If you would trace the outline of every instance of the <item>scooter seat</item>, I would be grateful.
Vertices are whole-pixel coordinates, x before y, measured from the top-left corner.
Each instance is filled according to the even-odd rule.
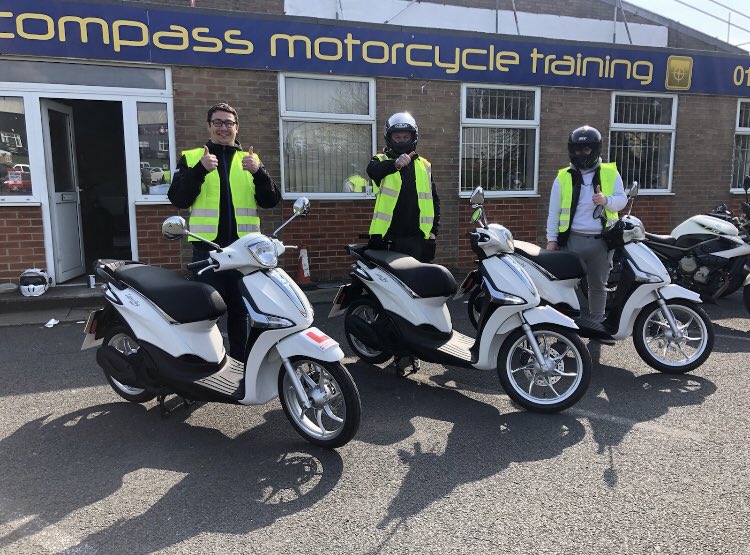
[[[669,235],[659,235],[647,232],[645,234],[647,240],[662,244],[673,246],[677,244],[677,239]]]
[[[440,297],[448,297],[455,294],[458,287],[454,277],[445,267],[435,264],[422,263],[410,256],[392,251],[382,250],[368,250],[362,252],[363,257],[391,273],[400,280],[421,298]]]
[[[218,318],[226,312],[226,306],[220,294],[210,285],[194,281],[190,281],[175,272],[158,267],[141,264],[131,264],[115,269],[114,276],[123,283],[134,289],[145,296],[176,322],[181,323],[187,323]]]
[[[534,244],[521,241],[514,241],[515,251],[518,254],[530,260],[545,270],[550,274],[559,280],[563,280],[579,278],[585,275],[584,269],[579,257],[574,253],[563,251],[547,251]]]

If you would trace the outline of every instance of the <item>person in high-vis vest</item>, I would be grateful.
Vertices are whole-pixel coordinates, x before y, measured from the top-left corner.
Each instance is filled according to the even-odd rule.
[[[598,130],[588,125],[575,129],[568,138],[569,166],[559,170],[552,187],[547,223],[547,250],[563,249],[578,254],[585,268],[588,285],[588,315],[583,315],[593,322],[601,322],[605,319],[606,297],[606,285],[611,267],[611,254],[602,235],[603,230],[617,221],[618,211],[624,208],[627,202],[622,179],[614,163],[603,163],[600,157],[602,146],[602,137]],[[598,205],[602,207],[600,216],[595,218]]]
[[[204,146],[183,151],[168,191],[168,198],[175,207],[190,210],[189,229],[194,233],[223,247],[250,233],[260,233],[260,220],[258,208],[273,208],[280,200],[280,191],[251,147],[245,152],[237,140],[239,125],[236,109],[223,102],[208,109],[207,125],[210,138]],[[216,272],[209,271],[193,277],[197,280],[209,284],[219,292],[227,305],[227,327],[229,339],[229,356],[244,362],[247,334],[247,311],[239,291],[240,275],[236,271]],[[193,261],[205,260],[212,247],[203,242],[190,238],[193,248]]]
[[[367,174],[371,178],[376,196],[374,211],[369,231],[371,248],[386,248],[409,255],[422,262],[430,262],[435,258],[436,240],[440,223],[440,202],[432,176],[431,163],[418,155],[416,149],[419,137],[417,122],[407,111],[393,114],[386,122],[384,131],[385,147],[383,153],[374,155],[367,168]]]

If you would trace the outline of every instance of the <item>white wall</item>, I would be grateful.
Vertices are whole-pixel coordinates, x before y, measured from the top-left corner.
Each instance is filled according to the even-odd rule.
[[[284,10],[286,15],[333,19],[362,22],[408,26],[517,35],[514,12],[503,10],[496,11],[487,9],[471,8],[401,0],[305,0],[285,0]],[[601,20],[517,12],[520,36],[552,38],[590,42],[611,43],[614,29],[613,19]],[[668,28],[658,25],[629,23],[629,29],[634,45],[654,47],[667,47]],[[629,44],[627,33],[620,15],[616,33],[616,44]]]

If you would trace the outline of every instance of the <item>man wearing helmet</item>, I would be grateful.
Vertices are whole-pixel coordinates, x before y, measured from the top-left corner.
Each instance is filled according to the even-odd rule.
[[[602,163],[600,156],[602,145],[601,133],[593,127],[584,126],[576,129],[571,133],[568,140],[569,166],[559,170],[552,187],[547,224],[547,250],[563,249],[578,254],[585,267],[589,290],[589,318],[596,322],[604,321],[606,301],[606,287],[611,265],[611,257],[601,231],[618,220],[617,212],[627,205],[622,179],[614,163]]]
[[[190,208],[190,231],[224,248],[246,234],[260,232],[260,219],[257,208],[272,208],[280,201],[280,192],[251,146],[245,152],[237,140],[239,126],[237,111],[224,102],[211,107],[207,114],[207,130],[211,136],[205,145],[182,152],[167,197],[178,208]],[[227,306],[227,325],[229,340],[229,355],[238,360],[243,360],[247,333],[247,310],[239,290],[239,274],[233,271],[209,272],[194,276],[197,280],[209,284],[219,292]],[[193,261],[205,260],[212,249],[208,244],[189,238],[193,246]]]
[[[440,219],[440,202],[432,177],[431,164],[415,152],[419,136],[416,120],[407,112],[401,112],[393,115],[386,121],[384,135],[386,145],[383,153],[374,155],[367,168],[367,173],[371,179],[376,193],[376,201],[369,233],[371,237],[370,246],[383,248],[386,242],[390,242],[392,250],[412,256],[422,262],[429,262],[434,258]]]

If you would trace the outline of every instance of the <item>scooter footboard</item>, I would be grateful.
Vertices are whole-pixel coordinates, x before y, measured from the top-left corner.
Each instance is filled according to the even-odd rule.
[[[277,349],[280,355],[285,358],[298,357],[309,357],[318,360],[332,362],[341,361],[344,357],[344,353],[337,342],[319,329],[315,327],[311,327],[289,336],[280,341],[277,345]]]

